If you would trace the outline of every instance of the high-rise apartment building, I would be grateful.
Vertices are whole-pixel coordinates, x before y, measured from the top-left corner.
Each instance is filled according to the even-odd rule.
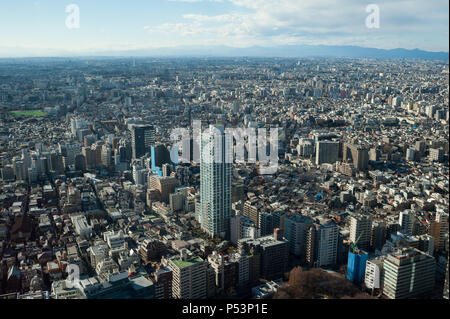
[[[372,217],[367,214],[356,214],[350,217],[350,239],[352,243],[357,244],[357,247],[365,251],[369,251],[370,247],[371,238],[372,230]]]
[[[201,226],[211,237],[216,236],[224,238],[229,236],[231,212],[231,193],[232,155],[232,137],[224,134],[224,126],[216,124],[209,127],[206,131],[201,134],[200,157],[200,178]]]
[[[169,267],[172,271],[172,297],[176,299],[202,299],[207,297],[206,292],[206,273],[207,263],[199,257],[191,258],[188,257],[186,249],[182,249],[179,257],[169,259],[168,264]]]
[[[298,214],[286,216],[284,220],[284,237],[288,240],[289,244],[289,252],[299,257],[304,260],[306,257],[307,233],[313,222],[312,218]]]
[[[306,261],[309,265],[314,265],[318,267],[332,265],[336,264],[338,248],[339,230],[338,226],[332,220],[317,220],[308,231],[307,236]]]

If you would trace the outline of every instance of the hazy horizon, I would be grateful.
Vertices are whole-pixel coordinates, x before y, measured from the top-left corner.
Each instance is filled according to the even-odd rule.
[[[181,49],[185,47],[213,48],[224,46],[236,49],[259,47],[275,48],[288,45],[354,46],[389,50],[400,48],[409,50],[416,49],[431,52],[449,52],[448,37],[448,1],[434,0],[425,2],[419,1],[382,0],[377,2],[352,0],[331,1],[295,0],[139,0],[125,2],[110,0],[61,2],[54,0],[29,0],[19,4],[12,1],[5,1],[0,4],[0,27],[3,31],[0,42],[0,57],[69,56],[85,56],[128,51],[172,49]],[[365,21],[373,12],[367,9],[373,3],[379,10],[379,25],[369,28]]]

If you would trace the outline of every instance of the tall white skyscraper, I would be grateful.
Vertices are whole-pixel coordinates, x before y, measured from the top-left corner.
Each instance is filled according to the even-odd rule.
[[[216,124],[211,126],[201,134],[200,153],[200,176],[201,226],[211,237],[216,236],[224,238],[229,236],[231,212],[231,195],[232,153],[232,136],[225,136],[223,125]]]

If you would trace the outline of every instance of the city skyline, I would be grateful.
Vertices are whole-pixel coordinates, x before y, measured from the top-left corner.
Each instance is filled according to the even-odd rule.
[[[157,304],[166,316],[195,315],[223,316],[278,314],[286,307],[274,299],[304,300],[373,299],[449,300],[449,94],[448,1],[363,0],[136,0],[128,2],[113,0],[64,2],[53,0],[23,1],[20,6],[5,0],[0,8],[0,94],[0,300],[110,299],[131,301],[142,300],[153,309],[152,300],[173,300],[172,304]]]

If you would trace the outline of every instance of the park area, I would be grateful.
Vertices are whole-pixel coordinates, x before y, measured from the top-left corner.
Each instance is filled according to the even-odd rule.
[[[9,113],[15,116],[43,116],[47,115],[47,113],[41,110],[20,110],[16,111],[12,111]]]

